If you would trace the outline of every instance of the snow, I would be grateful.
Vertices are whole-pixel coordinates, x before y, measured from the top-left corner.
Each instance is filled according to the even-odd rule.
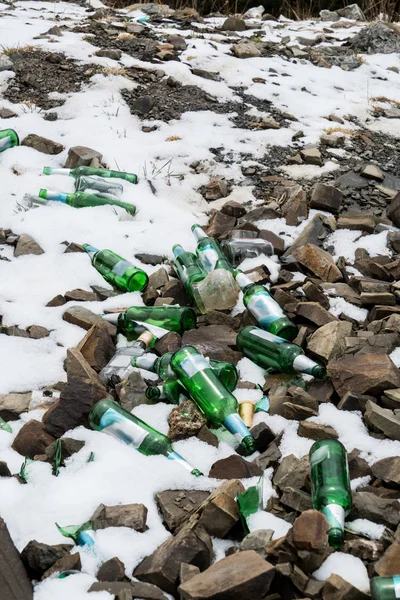
[[[368,315],[368,310],[356,306],[348,302],[339,296],[335,298],[329,298],[329,302],[330,306],[329,311],[336,316],[338,316],[342,313],[351,318],[356,320],[360,322],[364,322]]]
[[[237,363],[237,367],[239,374],[240,380],[249,382],[250,381],[256,384],[263,386],[265,382],[265,370],[258,366],[254,362],[247,358],[243,358]]]
[[[357,519],[350,522],[346,522],[345,527],[372,540],[380,540],[385,530],[385,526],[378,524],[366,519]]]
[[[89,594],[86,592],[96,580],[94,577],[81,573],[83,574],[75,574],[60,580],[51,578],[42,583],[38,584],[35,588],[34,600],[53,600],[57,597],[57,600],[85,600],[92,596],[97,600],[110,600],[114,597],[106,591]]]
[[[251,515],[246,519],[250,532],[255,531],[261,529],[269,529],[275,531],[271,540],[275,540],[285,536],[288,531],[292,528],[291,524],[275,516],[271,513],[261,510]]]
[[[341,552],[333,552],[324,562],[318,570],[313,573],[313,577],[320,581],[324,581],[334,574],[338,575],[350,583],[355,587],[364,592],[369,592],[369,580],[367,570],[362,561],[358,558],[349,554],[345,554]]]
[[[391,359],[397,367],[400,367],[400,347],[396,347],[389,356],[390,356]]]
[[[386,248],[388,232],[384,231],[378,234],[364,235],[361,231],[345,229],[338,229],[330,235],[326,241],[327,245],[333,245],[335,250],[336,257],[342,256],[350,262],[354,262],[355,258],[355,250],[359,248],[365,249],[372,257],[380,255],[391,255],[390,249]]]

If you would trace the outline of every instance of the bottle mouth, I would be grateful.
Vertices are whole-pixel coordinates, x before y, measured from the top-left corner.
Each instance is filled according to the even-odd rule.
[[[183,331],[186,330],[194,329],[196,326],[197,319],[194,310],[191,308],[185,308],[182,312],[181,318],[180,320],[180,324]]]
[[[191,474],[197,477],[199,477],[204,476],[202,472],[201,471],[197,469],[193,469],[191,472]]]
[[[336,528],[336,527],[331,529],[328,533],[329,544],[336,550],[340,549],[344,542],[344,536],[343,532],[340,528]]]
[[[325,379],[327,375],[326,368],[320,365],[319,365],[315,367],[314,368],[312,374],[315,378],[320,379]]]
[[[150,399],[151,400],[155,400],[160,398],[161,393],[158,387],[154,386],[152,387],[148,387],[145,392],[146,398]]]
[[[246,455],[249,455],[253,453],[257,450],[254,439],[251,435],[249,435],[242,439],[240,446],[241,445]]]
[[[202,227],[198,224],[193,224],[191,228],[192,233],[196,228],[200,228]]]

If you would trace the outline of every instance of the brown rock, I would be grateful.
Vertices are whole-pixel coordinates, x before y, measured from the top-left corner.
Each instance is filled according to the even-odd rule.
[[[234,226],[236,222],[236,218],[227,215],[219,211],[215,211],[212,215],[209,222],[207,229],[205,231],[208,236],[218,239],[222,239],[226,238]]]
[[[68,152],[68,156],[67,160],[65,164],[65,168],[69,168],[71,169],[80,166],[90,166],[93,160],[101,162],[103,155],[95,150],[87,147],[80,146],[76,146],[70,148]]]
[[[308,224],[287,250],[282,254],[285,258],[291,255],[295,249],[299,248],[306,244],[322,245],[323,241],[336,227],[335,220],[333,216],[328,217],[324,215],[317,214]]]
[[[226,197],[228,194],[228,189],[227,182],[222,179],[213,179],[206,185],[205,190],[205,199],[209,201],[213,200],[217,200]]]
[[[117,582],[125,580],[125,564],[116,557],[114,557],[104,562],[100,567],[96,576],[98,581],[103,582]]]
[[[54,565],[54,563],[64,556],[69,554],[69,550],[73,547],[70,545],[60,545],[54,546],[38,542],[35,540],[31,540],[24,548],[21,553],[21,558],[29,576],[32,579],[40,580],[43,574]]]
[[[106,326],[97,324],[92,326],[88,332],[78,345],[77,349],[82,355],[92,369],[98,373],[109,361],[115,353],[115,346],[108,329]]]
[[[297,311],[297,315],[304,318],[313,323],[319,327],[321,327],[330,323],[338,321],[337,317],[324,308],[317,302],[301,302],[298,306]]]
[[[6,421],[15,420],[19,419],[20,415],[24,413],[28,412],[31,399],[31,393],[12,393],[10,394],[0,394],[0,417]]]
[[[218,438],[207,426],[208,425],[204,425],[199,431],[196,436],[198,439],[212,446],[217,447],[218,447],[219,443]]]
[[[104,383],[98,375],[85,359],[77,348],[70,348],[67,350],[66,367],[68,382],[78,382],[91,384],[105,391]]]
[[[397,575],[399,571],[400,557],[400,543],[396,540],[386,551],[383,555],[374,566],[375,571],[379,576],[383,577]]]
[[[221,459],[215,462],[211,467],[208,477],[218,479],[241,479],[261,475],[262,473],[260,467],[253,463],[247,461],[238,455],[234,454],[224,459]]]
[[[59,294],[56,296],[46,304],[46,307],[55,307],[64,305],[66,303],[66,299],[60,294]]]
[[[293,543],[298,550],[317,551],[325,551],[329,543],[327,532],[329,531],[330,527],[324,515],[318,511],[314,510],[308,510],[301,514],[295,521],[291,530],[292,534]]]
[[[368,600],[370,596],[361,591],[338,575],[332,574],[325,582],[322,592],[322,600]]]
[[[143,379],[140,373],[136,371],[131,373],[120,383],[115,388],[118,399],[121,406],[123,408],[129,412],[131,412],[133,408],[142,404],[147,404],[151,403],[146,396],[147,385]]]
[[[100,324],[104,325],[106,323],[106,326],[111,336],[115,336],[117,331],[115,326],[110,323],[104,321],[101,317],[95,314],[89,310],[81,306],[74,306],[69,308],[64,312],[63,316],[63,320],[72,324],[77,325],[88,331],[93,325]]]
[[[236,332],[228,326],[220,325],[209,325],[211,326],[201,327],[184,332],[182,339],[182,346],[190,345],[195,347],[203,354],[211,359],[228,361],[235,365],[242,357],[241,353],[231,349],[236,346]]]
[[[353,391],[362,394],[369,394],[374,395],[379,394],[386,390],[400,387],[400,375],[399,371],[390,358],[384,355],[365,354],[361,356],[348,357],[332,362],[328,363],[328,374],[331,378],[335,388],[340,397],[343,398],[346,393]]]
[[[34,239],[27,235],[23,233],[18,239],[18,241],[14,251],[14,257],[18,257],[26,255],[40,255],[44,253],[44,250],[40,246]]]
[[[187,438],[197,434],[203,426],[207,424],[207,420],[198,409],[192,400],[184,400],[178,407],[173,408],[168,418],[169,427],[168,436],[170,440],[175,441]]]
[[[292,253],[293,258],[313,274],[319,276],[323,281],[330,282],[336,282],[343,278],[341,273],[335,264],[331,255],[314,244],[306,243],[305,245],[295,249]]]
[[[127,527],[139,532],[145,532],[148,528],[146,524],[148,509],[142,504],[131,504],[112,506],[105,506],[104,504],[100,504],[91,517],[89,521],[93,521],[93,527],[95,531],[109,527]]]
[[[30,420],[21,428],[14,440],[11,447],[17,452],[24,456],[28,457],[32,459],[37,455],[44,454],[47,447],[56,440],[47,432],[46,432],[43,424],[36,420]]]
[[[305,492],[301,490],[292,487],[284,488],[283,493],[280,500],[280,503],[301,513],[308,510],[312,510],[312,505],[311,496]]]
[[[35,134],[30,134],[21,141],[21,146],[25,146],[30,147],[42,153],[52,155],[56,155],[60,153],[64,150],[64,146],[61,144]]]
[[[164,267],[161,267],[156,271],[149,276],[149,281],[148,285],[153,288],[157,290],[165,285],[169,282],[169,278],[168,273]]]
[[[170,531],[173,531],[197,509],[210,496],[209,492],[203,491],[171,490],[167,490],[156,494],[155,498],[163,517],[165,523]]]
[[[312,189],[310,203],[310,207],[330,212],[336,213],[340,210],[343,194],[339,189],[332,186],[320,183],[316,183]]]
[[[323,291],[322,287],[318,283],[308,280],[303,284],[302,288],[306,296],[309,300],[313,302],[318,302],[324,309],[329,309],[330,305],[329,300]]]
[[[348,215],[341,215],[337,222],[337,229],[346,229],[364,231],[368,233],[373,233],[375,226],[375,221],[372,215],[363,214],[363,215],[352,216]]]
[[[337,406],[338,410],[359,411],[365,413],[367,401],[377,402],[373,396],[367,395],[359,394],[355,392],[347,392],[340,401]]]
[[[273,478],[273,483],[282,490],[288,487],[291,487],[301,489],[305,484],[309,476],[309,461],[308,456],[305,456],[300,459],[293,454],[283,458]]]
[[[231,217],[239,218],[244,216],[246,214],[246,210],[244,206],[238,202],[234,201],[228,201],[222,206],[221,211],[222,213]]]
[[[344,552],[352,555],[357,557],[364,561],[372,562],[376,562],[384,552],[384,548],[382,543],[378,541],[358,538],[345,541]]]
[[[97,301],[97,296],[95,293],[91,292],[79,288],[65,292],[64,296],[67,301],[83,302],[90,301]]]
[[[70,555],[65,556],[57,560],[52,567],[47,570],[42,576],[42,580],[44,580],[58,572],[59,573],[69,570],[81,570],[81,564],[80,555],[78,551],[76,554]]]
[[[14,545],[4,520],[0,518],[0,587],[2,600],[33,600],[33,590],[25,569],[20,557],[19,553]]]
[[[274,253],[281,257],[285,249],[285,244],[284,240],[273,232],[268,230],[261,230],[258,237],[265,240],[270,242],[274,249]]]
[[[320,327],[310,338],[307,346],[309,351],[319,359],[323,359],[326,361],[339,358],[344,355],[345,343],[345,338],[351,334],[352,328],[352,323],[337,320]]]
[[[334,428],[327,425],[323,425],[307,421],[303,421],[299,423],[298,433],[297,431],[299,437],[303,437],[317,441],[317,440],[330,439],[338,439],[338,435]]]
[[[162,289],[160,294],[164,297],[173,298],[175,304],[179,304],[181,306],[188,306],[189,302],[184,289],[183,285],[180,281],[176,280],[170,280]]]
[[[267,594],[275,572],[273,565],[266,561],[253,550],[247,550],[222,559],[214,564],[203,573],[197,575],[179,587],[179,591],[185,600],[238,600],[243,600],[249,598],[261,598]]]
[[[155,351],[161,356],[169,352],[175,352],[181,348],[182,342],[181,336],[175,332],[168,332],[168,334],[157,340],[154,347]]]
[[[118,600],[130,600],[140,598],[140,600],[167,600],[165,595],[159,587],[149,584],[135,581],[127,582],[109,582],[94,582],[87,592],[100,592],[105,591]]]
[[[375,477],[393,485],[400,485],[400,457],[396,456],[386,458],[376,462],[372,466],[372,472]]]
[[[366,403],[365,419],[367,423],[385,434],[389,439],[400,441],[400,418],[392,411],[388,409],[383,409],[376,404],[370,401]]]
[[[308,217],[308,209],[306,195],[302,187],[297,184],[286,186],[278,186],[275,190],[275,195],[281,199],[281,207],[282,213],[286,220],[286,225],[297,226],[302,221]]]
[[[379,497],[372,493],[366,492],[357,492],[353,494],[353,512],[356,518],[368,519],[376,523],[381,524],[393,529],[397,527],[400,521],[400,502],[397,500],[383,498]]]

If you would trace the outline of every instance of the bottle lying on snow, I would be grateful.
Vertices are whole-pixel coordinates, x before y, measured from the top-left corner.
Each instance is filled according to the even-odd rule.
[[[116,178],[124,180],[134,184],[138,183],[138,178],[136,174],[117,171],[87,166],[79,166],[73,169],[45,167],[43,169],[43,174],[47,175],[58,174],[67,175],[76,178],[83,176],[96,176],[106,178]]]
[[[238,413],[238,401],[221,382],[209,363],[201,353],[195,347],[187,346],[175,352],[171,359],[171,366],[181,383],[186,389],[195,403],[209,421],[215,424],[223,425],[233,434],[247,454],[251,454],[256,450],[253,438]]]
[[[143,326],[151,325],[162,328],[169,331],[173,331],[181,334],[186,330],[195,328],[196,324],[196,316],[194,310],[188,307],[170,306],[140,306],[138,307],[129,307],[125,312],[103,315],[104,319],[116,325],[119,332],[123,333],[129,341],[129,336],[137,330],[136,328],[138,323],[145,325]]]
[[[93,193],[97,195],[107,195],[112,198],[117,199],[123,194],[123,186],[116,182],[108,180],[98,176],[80,176],[75,181],[75,191],[80,192]]]
[[[154,354],[147,353],[146,355],[131,359],[131,366],[144,369],[158,374],[160,378],[165,380],[170,379],[174,379],[178,378],[171,366],[171,360],[174,354],[173,352],[169,352],[160,357],[158,357]],[[237,385],[238,375],[236,368],[231,363],[224,361],[210,360],[204,357],[203,357],[209,364],[219,379],[229,391],[233,391]]]
[[[110,381],[112,377],[116,377],[123,379],[127,370],[131,364],[131,358],[143,355],[147,350],[147,349],[153,346],[157,338],[150,331],[144,331],[132,345],[123,347],[117,349],[114,355],[103,369],[99,373],[100,378],[104,381]]]
[[[115,286],[129,292],[137,291],[141,291],[148,285],[148,276],[144,271],[110,250],[106,249],[100,250],[88,244],[83,244],[83,247],[90,257],[93,265],[99,273],[103,276],[106,281]]]
[[[291,340],[295,338],[298,332],[296,325],[286,316],[280,306],[272,297],[263,285],[256,284],[239,270],[235,272],[235,278],[240,287],[243,292],[243,301],[246,307],[256,320],[259,326],[273,334],[287,340]]]
[[[395,600],[400,598],[400,575],[394,575],[396,576],[384,577],[375,577],[370,580],[370,586],[371,596],[372,600]],[[399,573],[400,571],[400,564],[399,566]]]
[[[89,194],[84,192],[66,193],[56,191],[41,189],[38,197],[26,195],[25,200],[30,200],[32,204],[43,204],[48,203],[45,201],[55,201],[64,203],[75,208],[82,208],[111,205],[123,209],[132,216],[134,216],[136,212],[136,208],[134,205],[115,199],[109,195],[106,196],[98,194]]]
[[[174,451],[171,443],[167,436],[164,435],[134,415],[126,411],[114,401],[110,399],[106,399],[97,403],[92,410],[89,416],[89,420],[90,424],[93,429],[107,433],[139,451],[141,453],[147,456],[156,455],[162,455],[177,462],[197,477],[203,475],[200,471],[192,467],[184,458]]]
[[[330,545],[337,549],[344,543],[344,524],[345,516],[350,512],[352,505],[352,499],[346,450],[339,441],[331,439],[315,441],[309,452],[310,464],[312,499],[313,507],[324,514],[331,528],[328,533]]]
[[[8,149],[19,145],[19,138],[15,130],[9,129],[4,130],[0,130],[0,153]]]
[[[162,385],[156,386],[151,386],[146,389],[146,396],[149,400],[160,401],[166,400],[173,404],[178,405],[183,401],[188,399],[189,397],[185,389],[177,379],[169,378],[164,381]]]
[[[269,256],[274,255],[274,249],[271,243],[265,240],[257,238],[258,239],[250,238],[232,238],[234,239],[222,240],[220,246],[222,251],[232,266],[236,267],[243,261],[248,258],[254,258],[262,254]]]
[[[236,342],[238,348],[247,357],[261,367],[265,369],[285,373],[290,373],[299,372],[311,375],[318,379],[322,379],[326,377],[326,369],[304,355],[304,351],[300,347],[266,331],[252,326],[247,326],[239,332]]]

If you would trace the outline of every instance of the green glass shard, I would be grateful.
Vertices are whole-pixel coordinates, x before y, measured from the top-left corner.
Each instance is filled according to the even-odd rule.
[[[53,461],[53,469],[52,471],[53,475],[57,477],[59,475],[60,467],[62,463],[62,443],[60,439],[57,439],[55,446],[54,456]]]

